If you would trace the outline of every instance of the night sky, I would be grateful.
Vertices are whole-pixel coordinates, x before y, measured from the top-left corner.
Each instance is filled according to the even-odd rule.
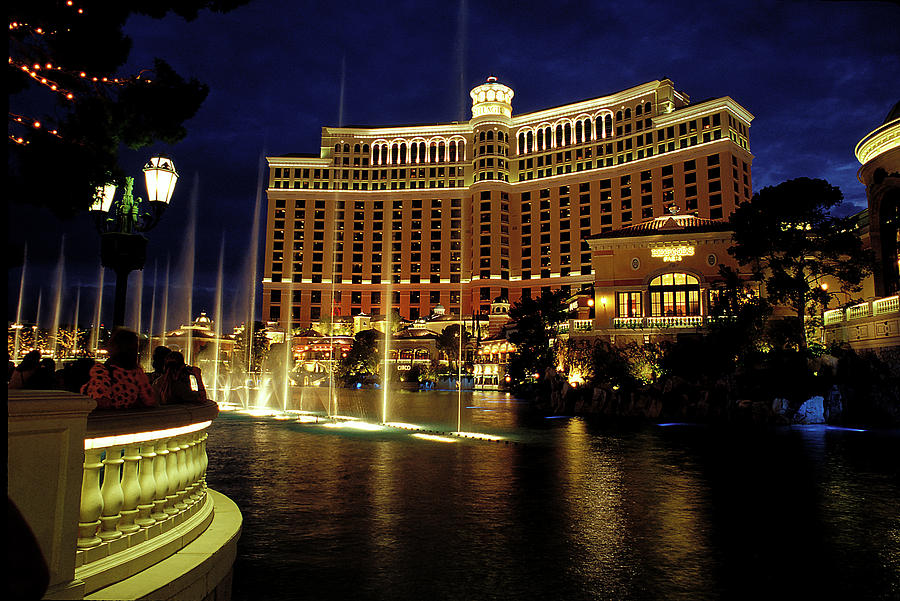
[[[754,190],[800,176],[823,178],[842,188],[846,214],[865,207],[865,191],[856,179],[855,143],[880,124],[900,95],[900,6],[885,2],[470,2],[284,2],[258,0],[223,15],[204,12],[192,23],[173,16],[160,20],[133,16],[125,31],[135,40],[132,55],[122,74],[133,74],[162,56],[183,76],[193,76],[210,85],[209,96],[194,119],[186,123],[189,134],[179,145],[123,153],[124,167],[136,177],[152,151],[168,152],[182,175],[170,208],[150,237],[145,278],[145,321],[148,317],[154,265],[160,282],[168,259],[174,280],[180,280],[193,199],[197,222],[194,314],[212,308],[221,239],[225,238],[225,326],[246,296],[246,266],[262,157],[298,152],[318,153],[322,125],[376,126],[466,120],[470,117],[468,90],[492,74],[514,89],[513,110],[517,114],[608,94],[665,76],[694,101],[729,95],[755,115],[751,130]],[[34,322],[38,289],[43,289],[41,325],[49,320],[51,289],[63,235],[66,247],[66,304],[62,321],[72,321],[75,287],[82,288],[82,323],[95,300],[100,241],[87,214],[61,223],[48,212],[9,202],[9,243],[28,243],[25,322]],[[15,319],[21,268],[8,271],[8,318]],[[107,273],[104,320],[111,322],[113,275]],[[142,179],[136,181],[136,195],[145,196]]]

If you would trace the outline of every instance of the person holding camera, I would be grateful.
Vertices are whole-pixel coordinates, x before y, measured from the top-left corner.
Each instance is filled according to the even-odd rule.
[[[166,357],[162,375],[153,382],[153,387],[159,398],[161,404],[167,404],[193,402],[202,402],[207,400],[206,392],[201,375],[201,371],[198,367],[186,366],[183,354],[177,351],[172,351]]]

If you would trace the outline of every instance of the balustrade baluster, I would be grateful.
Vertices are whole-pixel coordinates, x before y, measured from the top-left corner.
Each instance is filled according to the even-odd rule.
[[[201,442],[200,457],[201,461],[200,478],[201,486],[205,495],[206,483],[206,473],[208,465],[208,456],[206,450],[207,445],[208,433],[204,430],[201,437]]]
[[[200,432],[196,432],[189,435],[189,443],[190,447],[188,453],[189,480],[190,484],[188,490],[189,499],[191,504],[196,503],[200,498],[199,470],[200,466],[199,459]]]
[[[85,453],[85,460],[83,466],[83,477],[79,516],[77,546],[81,550],[99,545],[102,541],[97,535],[97,531],[100,525],[99,517],[103,510],[103,500],[100,489],[100,475],[102,450],[88,449]]]
[[[177,498],[176,507],[181,511],[185,510],[189,505],[188,493],[190,486],[190,477],[187,458],[189,447],[187,436],[181,436],[177,438],[177,442],[179,449],[177,454],[178,460],[179,481],[180,485],[177,493]]]
[[[122,458],[122,447],[115,446],[106,448],[106,456],[103,462],[104,466],[103,483],[101,489],[101,495],[103,499],[103,510],[100,516],[101,528],[98,536],[105,541],[113,540],[122,536],[122,532],[117,527],[121,517],[120,511],[123,505],[124,497],[120,479],[121,473],[121,465],[125,462]]]
[[[168,501],[167,496],[169,485],[167,473],[168,456],[167,441],[163,439],[157,441],[155,446],[156,450],[153,466],[154,476],[156,483],[156,488],[153,500],[154,511],[150,516],[157,521],[163,521],[169,516],[166,507]]]
[[[151,515],[153,508],[153,500],[156,493],[156,483],[153,466],[156,455],[153,442],[142,444],[139,450],[141,455],[139,471],[139,480],[141,495],[137,507],[138,515],[135,521],[140,527],[147,527],[157,522]]]
[[[130,533],[139,530],[140,526],[135,523],[138,512],[137,506],[141,498],[141,488],[138,469],[141,458],[139,446],[135,444],[127,446],[123,457],[122,478],[123,503],[121,511],[121,520],[117,529],[124,533]]]
[[[178,502],[178,496],[177,491],[181,488],[180,473],[178,466],[178,455],[180,451],[180,447],[177,438],[170,438],[167,442],[168,453],[166,457],[166,472],[169,479],[166,495],[166,514],[173,515],[179,513],[180,509],[176,506]]]

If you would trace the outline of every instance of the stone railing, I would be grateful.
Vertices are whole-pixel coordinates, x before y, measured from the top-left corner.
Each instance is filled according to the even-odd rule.
[[[573,326],[574,331],[579,332],[588,332],[592,331],[593,327],[593,320],[589,319],[577,319],[573,321]]]
[[[894,296],[871,300],[851,306],[846,309],[837,309],[826,311],[823,315],[825,344],[848,343],[857,350],[882,348],[900,345],[900,296]]]
[[[643,317],[613,318],[613,327],[616,329],[658,329],[681,328],[696,328],[704,326],[704,317],[700,316],[669,316],[667,317]]]
[[[205,478],[208,462],[206,451],[207,429],[219,412],[215,402],[131,410],[92,410],[95,402],[80,395],[55,391],[9,391],[9,493],[33,530],[51,570],[51,579],[46,598],[78,598],[128,580],[122,591],[142,590],[160,598],[192,598],[179,587],[196,586],[184,580],[176,585],[157,576],[141,579],[141,572],[168,559],[194,542],[193,558],[200,562],[194,576],[204,580],[199,599],[215,591],[219,581],[207,582],[204,572],[214,568],[224,576],[229,573],[240,528],[240,515],[228,498],[207,488]],[[205,533],[219,511],[231,521],[229,535],[217,543]]]

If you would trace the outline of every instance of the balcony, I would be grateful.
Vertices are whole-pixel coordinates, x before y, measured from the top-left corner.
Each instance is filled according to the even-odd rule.
[[[50,571],[50,582],[45,599],[207,599],[230,594],[231,571],[242,521],[240,512],[231,500],[206,486],[208,428],[219,411],[214,402],[122,411],[92,411],[96,402],[83,396],[60,391],[8,391],[8,493],[33,531]]]
[[[651,329],[655,330],[679,328],[699,328],[704,326],[707,322],[703,316],[670,316],[666,317],[639,317],[613,318],[613,329],[625,329],[640,330]]]
[[[851,306],[846,309],[835,309],[824,312],[823,319],[825,333],[824,340],[826,344],[848,344],[856,350],[871,349],[900,346],[900,296],[894,296],[871,300]]]

